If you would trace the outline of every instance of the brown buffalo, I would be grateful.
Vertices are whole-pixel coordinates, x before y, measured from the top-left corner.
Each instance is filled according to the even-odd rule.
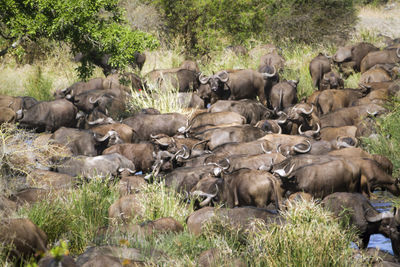
[[[56,100],[47,102],[47,101],[40,102],[26,110],[19,110],[17,113],[17,120],[22,127],[30,128],[36,129],[37,132],[49,131],[53,132],[63,126],[67,127],[71,127],[75,126],[76,122],[76,117],[78,110],[72,103],[68,101],[63,99]]]
[[[290,81],[281,82],[273,86],[269,95],[270,107],[276,111],[281,111],[297,103],[298,99],[297,98],[297,87],[298,81],[294,80],[290,80]]]
[[[348,89],[342,90],[333,89],[331,90],[326,90],[318,94],[318,95],[313,103],[317,108],[320,115],[324,115],[337,110],[343,108],[351,106],[353,102],[365,95],[359,90],[352,89]]]
[[[339,109],[335,111],[324,115],[320,117],[321,128],[330,127],[334,127],[347,126],[354,125],[362,120],[362,118],[366,117],[370,114],[371,115],[383,114],[382,113],[386,112],[386,109],[378,105],[374,104],[369,104],[365,105],[355,106]]]
[[[136,132],[130,127],[127,125],[120,123],[110,123],[112,124],[107,124],[96,126],[90,129],[93,132],[102,136],[104,136],[111,131],[113,131],[117,132],[122,141],[126,143],[136,142],[138,140]],[[90,121],[89,124],[91,124]]]
[[[320,88],[320,84],[323,78],[323,75],[331,71],[331,67],[329,58],[321,53],[313,59],[311,61],[309,67],[310,74],[313,81],[313,83],[314,87],[318,87],[319,90]]]
[[[0,221],[0,242],[10,245],[11,247],[9,252],[11,256],[20,259],[24,258],[29,260],[29,257],[34,255],[38,252],[43,252],[47,251],[47,237],[45,233],[29,219],[4,219]]]
[[[351,137],[355,138],[356,136],[357,127],[355,126],[344,126],[340,127],[327,127],[323,129],[321,129],[320,134],[320,136],[321,140],[332,141],[332,140],[336,140],[340,137]]]
[[[327,196],[322,201],[323,205],[337,216],[349,218],[349,223],[357,228],[360,237],[362,241],[361,247],[366,248],[369,242],[371,235],[380,233],[391,239],[393,249],[395,254],[399,255],[400,240],[399,238],[400,234],[398,228],[400,221],[398,211],[393,214],[390,212],[385,212],[379,213],[371,204],[365,196],[355,193],[337,192]]]
[[[74,155],[95,156],[99,154],[108,146],[122,142],[117,132],[113,131],[109,131],[107,134],[102,137],[98,136],[93,132],[89,130],[81,130],[73,128],[68,128],[62,127],[54,132],[50,139],[55,143],[64,145],[69,148]]]
[[[202,197],[206,197],[206,199],[200,203],[201,207],[208,205],[213,198],[215,198],[226,205],[226,207],[231,208],[239,206],[255,206],[261,208],[266,208],[270,203],[274,202],[277,209],[281,206],[284,191],[282,190],[280,180],[275,177],[267,171],[246,169],[240,169],[228,174],[222,173],[222,179],[213,177],[209,175],[201,179],[192,189],[191,194]]]
[[[194,137],[201,140],[208,140],[207,147],[212,150],[219,146],[227,143],[238,142],[248,142],[256,140],[262,137],[266,134],[262,129],[258,128],[248,125],[240,125],[238,126],[234,126],[219,128],[210,129],[203,132],[195,133]]]
[[[217,126],[223,124],[231,124],[242,125],[246,123],[246,118],[239,114],[235,112],[227,111],[222,111],[224,112],[203,113],[199,114],[191,119],[189,123],[189,127],[195,129],[206,125],[210,125]]]
[[[145,141],[150,139],[152,135],[165,134],[169,136],[173,136],[178,133],[178,129],[184,129],[187,125],[188,121],[185,115],[177,113],[170,113],[166,114],[151,115],[147,114],[136,114],[122,121],[125,124],[131,127],[138,135],[139,140]]]
[[[0,107],[0,124],[5,123],[12,123],[16,121],[17,115],[15,111],[10,108],[6,107]]]
[[[323,77],[321,81],[320,82],[319,90],[336,89],[340,89],[344,88],[344,82],[340,75],[334,71],[329,71],[331,72],[325,73],[324,72]]]
[[[391,81],[392,79],[389,73],[384,69],[380,67],[376,68],[372,68],[366,71],[362,74],[360,79],[360,83],[364,84],[373,83],[384,82]]]
[[[293,172],[294,164],[287,173],[284,168],[273,171],[282,178],[283,186],[286,190],[293,192],[303,191],[317,198],[322,198],[335,192],[366,192],[367,188],[366,184],[362,189],[361,172],[359,167],[349,161],[340,159],[336,159],[324,163],[318,164],[305,165],[294,171]]]
[[[218,99],[238,100],[243,99],[254,99],[258,96],[261,103],[266,105],[267,101],[267,98],[265,94],[265,86],[266,80],[275,75],[275,73],[271,74],[262,73],[262,74],[250,69],[246,69],[244,70],[240,70],[235,72],[221,71],[214,75],[208,77],[200,76],[199,79],[202,84],[210,84],[211,91],[216,94]],[[216,102],[211,102],[212,104]]]
[[[272,111],[268,109],[259,102],[257,101],[246,99],[241,100],[220,100],[215,103],[211,105],[208,111],[213,113],[217,112],[228,111],[236,112],[246,118],[246,123],[254,125],[259,121],[263,119],[267,119],[271,117]]]
[[[203,230],[203,226],[207,223],[215,219],[222,220],[227,223],[240,230],[249,229],[251,222],[255,219],[259,219],[263,221],[267,224],[274,223],[279,224],[283,224],[285,221],[282,216],[269,210],[261,208],[249,207],[240,207],[233,209],[215,208],[209,207],[205,207],[201,209],[196,211],[189,216],[187,220],[188,230],[195,235],[200,235]]]
[[[155,146],[150,143],[142,143],[138,144],[118,144],[111,146],[103,151],[103,155],[111,154],[114,153],[118,153],[124,156],[128,159],[133,162],[137,171],[148,172],[152,170],[152,165],[154,164],[156,155],[155,150]]]
[[[400,62],[400,47],[398,48],[386,49],[381,51],[377,51],[368,53],[363,59],[360,66],[361,73],[365,72],[374,66],[378,64],[387,64],[385,63],[391,64]]]

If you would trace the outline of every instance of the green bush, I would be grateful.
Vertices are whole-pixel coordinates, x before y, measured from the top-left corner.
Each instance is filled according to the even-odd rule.
[[[266,21],[266,30],[275,41],[288,43],[295,42],[306,43],[310,44],[327,41],[336,41],[340,39],[347,39],[356,21],[357,16],[355,7],[352,0],[304,0],[300,1],[294,0],[269,0],[265,2],[267,20]]]
[[[204,54],[217,47],[225,46],[231,44],[239,44],[243,43],[252,36],[258,36],[262,35],[264,22],[263,1],[257,0],[221,0],[217,1],[211,0],[157,0],[153,3],[160,9],[166,23],[167,30],[173,38],[181,38],[187,51],[194,54]]]
[[[51,95],[53,85],[52,80],[44,76],[40,67],[37,67],[34,71],[34,73],[29,77],[25,86],[26,88],[26,92],[27,96],[31,96],[40,101],[46,101],[51,99],[52,97],[52,93]]]
[[[392,103],[391,112],[384,116],[376,120],[377,134],[372,136],[368,138],[362,138],[362,144],[370,153],[383,155],[389,158],[392,162],[394,166],[394,175],[396,178],[399,173],[400,167],[400,131],[398,130],[400,126],[400,100],[398,99]]]

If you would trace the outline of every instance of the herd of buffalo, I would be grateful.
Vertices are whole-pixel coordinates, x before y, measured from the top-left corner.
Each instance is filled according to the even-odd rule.
[[[384,156],[370,154],[358,147],[358,137],[375,135],[374,118],[388,112],[385,103],[400,91],[399,73],[400,45],[395,40],[383,49],[364,42],[339,48],[333,57],[321,53],[310,62],[309,69],[313,84],[317,88],[311,96],[301,100],[297,98],[297,80],[281,80],[279,76],[285,68],[285,60],[276,48],[261,57],[258,70],[248,69],[233,69],[218,71],[209,76],[202,74],[196,62],[188,60],[183,62],[179,68],[153,70],[142,78],[132,72],[122,76],[132,84],[128,87],[120,83],[120,75],[114,74],[84,82],[78,82],[65,89],[56,91],[52,101],[38,101],[30,97],[16,97],[0,95],[0,123],[17,123],[18,127],[34,130],[43,139],[64,149],[68,156],[52,157],[48,167],[39,164],[27,174],[28,187],[7,197],[0,196],[0,209],[5,210],[27,202],[31,203],[43,199],[52,190],[61,190],[72,186],[74,178],[78,176],[91,180],[95,177],[118,177],[121,196],[109,209],[110,221],[117,222],[128,231],[182,231],[183,227],[172,218],[165,218],[142,225],[129,225],[130,218],[141,212],[137,196],[142,185],[161,179],[166,186],[186,196],[187,201],[195,201],[196,211],[187,218],[188,230],[195,234],[201,233],[203,224],[216,216],[220,216],[241,227],[247,227],[250,218],[258,218],[267,222],[286,223],[279,213],[270,211],[285,209],[285,202],[299,197],[321,199],[323,204],[337,215],[343,214],[343,210],[350,210],[350,223],[358,228],[362,248],[366,247],[372,234],[380,233],[390,238],[395,256],[400,255],[400,212],[378,212],[368,200],[374,190],[384,190],[400,197],[400,180],[392,177],[393,163]],[[15,245],[12,255],[22,258],[34,254],[36,250],[46,250],[47,238],[44,232],[27,219],[1,218],[0,241],[11,242]],[[139,94],[152,91],[151,84],[165,91],[169,85],[179,89],[179,99],[184,108],[191,109],[191,115],[175,113],[160,114],[156,107],[144,109],[135,113],[126,112],[132,93]],[[96,251],[96,257],[87,256],[86,252],[77,259],[77,266],[104,266],[108,253]],[[354,72],[361,72],[360,88],[344,88],[343,78]],[[224,208],[213,208],[214,204],[221,204]],[[112,248],[101,248],[106,252]]]

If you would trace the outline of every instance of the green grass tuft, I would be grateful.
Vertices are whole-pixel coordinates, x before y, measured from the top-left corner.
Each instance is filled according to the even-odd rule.
[[[69,241],[71,253],[76,254],[82,253],[86,247],[92,243],[99,228],[108,225],[108,207],[119,197],[115,187],[110,185],[111,181],[104,181],[104,179],[93,179],[89,182],[84,182],[78,189],[72,190],[61,195],[52,201],[43,201],[35,204],[30,207],[24,207],[19,212],[20,216],[27,217],[30,219],[46,233],[51,243],[55,243],[60,239],[64,239]]]

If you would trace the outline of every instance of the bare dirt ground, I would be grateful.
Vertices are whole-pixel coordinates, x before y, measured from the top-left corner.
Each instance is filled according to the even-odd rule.
[[[383,7],[381,8],[361,8],[359,15],[359,21],[356,27],[358,32],[365,30],[383,34],[392,38],[396,38],[400,37],[400,1],[398,0],[396,1],[392,1]]]

